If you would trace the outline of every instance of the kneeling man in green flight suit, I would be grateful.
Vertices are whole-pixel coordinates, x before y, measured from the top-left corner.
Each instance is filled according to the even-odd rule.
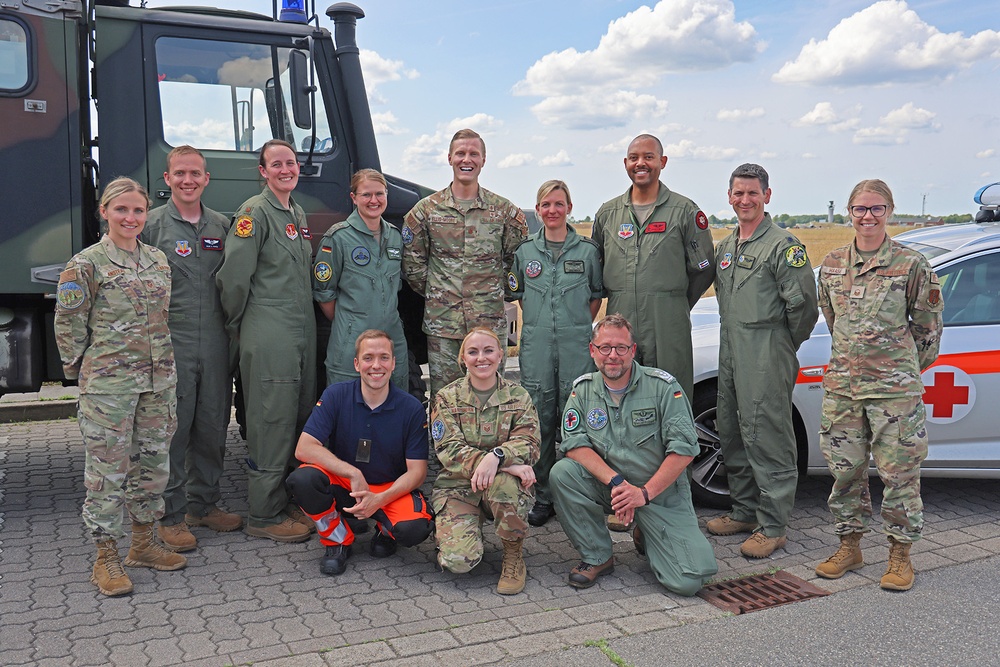
[[[561,452],[566,456],[555,463],[550,474],[550,486],[561,525],[583,560],[569,574],[569,586],[588,589],[601,576],[613,572],[612,540],[605,525],[605,516],[612,511],[623,524],[637,523],[632,535],[638,552],[648,557],[651,569],[660,583],[672,593],[692,597],[718,569],[711,545],[700,531],[692,503],[689,482],[685,470],[699,449],[690,405],[678,381],[666,371],[642,366],[634,361],[636,347],[631,324],[618,314],[605,317],[594,326],[589,349],[599,371],[577,378],[563,414]]]

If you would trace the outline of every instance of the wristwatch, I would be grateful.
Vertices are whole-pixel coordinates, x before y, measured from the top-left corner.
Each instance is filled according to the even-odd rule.
[[[499,462],[498,467],[502,466],[505,459],[505,455],[503,451],[499,446],[490,451],[497,457]]]
[[[608,488],[611,489],[625,482],[624,477],[620,474],[616,474],[608,483]]]

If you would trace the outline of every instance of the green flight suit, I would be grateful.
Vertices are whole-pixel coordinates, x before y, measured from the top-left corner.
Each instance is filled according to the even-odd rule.
[[[238,360],[247,418],[249,526],[262,527],[282,522],[288,500],[284,479],[294,463],[294,446],[316,400],[316,325],[311,293],[311,244],[302,234],[307,225],[303,209],[292,201],[290,209],[285,209],[266,186],[261,194],[251,198],[238,208],[225,246],[224,261],[216,276],[231,343],[230,360]]]
[[[587,374],[576,380],[564,414],[560,450],[564,454],[578,447],[590,447],[633,486],[644,486],[659,468],[668,454],[695,456],[699,450],[691,409],[678,383],[668,372],[632,363],[630,384],[616,406],[598,372]],[[687,596],[694,595],[718,569],[712,547],[700,530],[692,502],[688,476],[681,473],[672,485],[651,499],[650,504],[636,509],[635,519],[644,536],[651,569],[659,582],[670,591]],[[555,463],[550,474],[551,490],[562,527],[585,562],[594,565],[606,562],[612,555],[612,542],[604,520],[611,511],[611,491],[572,458],[563,458]]]
[[[556,459],[556,443],[559,435],[562,412],[576,378],[595,369],[588,347],[592,323],[590,301],[604,297],[600,251],[594,242],[568,227],[568,233],[557,261],[545,247],[544,227],[539,230],[516,249],[512,269],[507,278],[508,297],[521,302],[522,322],[519,354],[522,386],[527,390],[538,412],[541,432],[541,455],[535,467],[537,501],[552,504],[548,489],[548,474]]]
[[[693,396],[693,353],[691,339],[690,310],[712,283],[715,274],[712,238],[707,217],[690,199],[671,191],[660,181],[657,200],[646,222],[639,224],[631,204],[631,190],[603,204],[595,216],[592,237],[602,249],[604,265],[604,284],[608,294],[607,314],[620,313],[632,324],[638,349],[636,358],[640,363],[666,370],[677,378],[689,399]]]
[[[225,329],[225,319],[214,276],[222,262],[224,244],[231,223],[225,216],[203,206],[200,219],[196,224],[184,220],[171,198],[167,204],[149,212],[140,240],[163,250],[171,267],[172,295],[168,320],[177,368],[177,429],[170,443],[170,477],[164,493],[165,510],[160,524],[167,526],[179,524],[187,513],[200,517],[208,513],[221,499],[219,483],[223,471],[227,430],[231,415],[232,379],[228,364],[229,339]]]
[[[355,345],[358,335],[369,328],[383,330],[392,338],[396,360],[391,382],[408,393],[408,359],[406,342],[398,309],[398,292],[401,286],[402,238],[399,231],[382,219],[379,243],[355,209],[346,220],[331,227],[324,236],[313,266],[313,297],[319,302],[337,301],[325,362],[328,384],[357,378],[358,374],[354,367]]]
[[[797,479],[797,452],[792,417],[792,394],[800,366],[795,352],[810,335],[819,315],[815,282],[805,247],[790,233],[775,226],[767,214],[748,240],[740,243],[738,229],[721,241],[716,251],[718,261],[715,282],[721,320],[717,424],[733,502],[731,516],[738,521],[757,523],[767,537],[783,537],[794,502]]]

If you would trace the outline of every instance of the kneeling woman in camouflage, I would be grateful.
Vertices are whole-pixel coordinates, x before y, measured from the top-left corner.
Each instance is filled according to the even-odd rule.
[[[107,224],[107,232],[99,242],[75,255],[60,276],[55,317],[56,340],[67,378],[79,380],[79,422],[85,445],[85,456],[83,521],[99,550],[91,579],[106,596],[129,594],[134,589],[120,562],[116,539],[123,537],[123,506],[132,518],[132,542],[124,564],[173,571],[186,566],[185,557],[166,550],[154,539],[153,524],[164,512],[163,492],[168,480],[168,446],[176,427],[176,372],[167,319],[171,283],[169,266],[163,251],[137,241],[144,226],[149,203],[147,192],[132,179],[121,177],[108,184],[101,199],[100,214]]]
[[[461,345],[458,362],[467,368],[466,376],[448,385],[438,392],[432,414],[431,433],[442,469],[435,482],[431,502],[436,514],[436,535],[439,565],[455,574],[468,572],[480,562],[483,554],[482,523],[484,514],[492,513],[504,551],[501,576],[496,591],[509,596],[523,591],[526,580],[526,569],[522,556],[522,548],[527,529],[527,515],[533,504],[535,475],[532,466],[539,458],[539,422],[529,395],[523,388],[500,377],[498,368],[505,350],[494,331],[477,327],[467,334]]]

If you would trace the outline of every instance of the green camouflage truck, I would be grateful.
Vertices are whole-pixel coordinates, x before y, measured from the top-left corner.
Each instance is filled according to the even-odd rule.
[[[0,393],[37,391],[43,382],[64,379],[52,332],[54,293],[59,273],[72,255],[96,241],[100,234],[95,202],[102,182],[124,174],[147,186],[156,207],[171,196],[162,176],[167,153],[176,145],[190,144],[205,152],[212,178],[203,200],[212,208],[227,214],[259,189],[256,152],[267,139],[283,138],[297,147],[302,170],[295,198],[307,212],[314,247],[328,228],[350,214],[349,182],[352,172],[365,167],[381,169],[355,36],[360,9],[349,3],[336,3],[325,11],[334,26],[333,36],[314,15],[310,23],[287,21],[249,12],[197,7],[148,9],[128,6],[127,0],[23,0],[0,3],[0,332]],[[389,206],[385,217],[399,227],[403,216],[429,189],[389,176]],[[423,302],[405,287],[400,306],[411,349],[425,355],[420,325]]]

